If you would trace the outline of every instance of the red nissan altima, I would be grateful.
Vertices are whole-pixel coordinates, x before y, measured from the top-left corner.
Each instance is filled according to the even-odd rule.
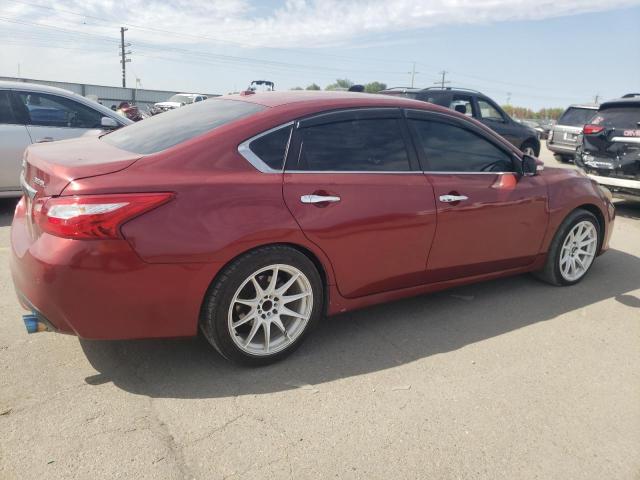
[[[538,160],[524,155],[483,125],[456,112],[413,100],[353,93],[273,92],[222,97],[171,111],[102,136],[30,146],[25,155],[22,177],[24,195],[17,207],[11,233],[13,278],[22,305],[32,312],[24,317],[28,331],[52,330],[91,339],[121,339],[192,336],[200,331],[225,358],[249,365],[266,364],[292,353],[322,316],[492,278],[530,272],[555,285],[574,285],[586,275],[596,257],[607,249],[615,212],[610,200],[594,182],[574,170],[543,168]]]

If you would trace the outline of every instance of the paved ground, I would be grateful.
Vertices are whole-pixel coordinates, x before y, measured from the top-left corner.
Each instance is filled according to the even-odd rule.
[[[7,269],[9,221],[13,204],[0,203],[0,329],[0,479],[180,479],[265,478],[458,479],[640,479],[640,207],[620,203],[611,251],[597,261],[587,279],[574,288],[555,288],[522,276],[393,303],[326,320],[293,358],[268,368],[251,370],[234,367],[222,361],[202,340],[95,343],[59,334],[26,335]],[[544,160],[554,163],[547,151]]]

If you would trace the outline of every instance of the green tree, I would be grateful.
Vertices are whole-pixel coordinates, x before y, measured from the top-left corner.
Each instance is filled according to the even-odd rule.
[[[306,90],[312,90],[316,91],[317,90],[321,90],[321,87],[315,83],[312,83],[306,87]]]
[[[348,79],[336,79],[336,82],[325,87],[325,90],[347,90],[352,86],[355,84],[350,80]]]
[[[387,88],[387,84],[376,81],[372,81],[374,82],[367,83],[365,86],[365,92],[370,93],[376,93]]]
[[[290,89],[291,90],[303,90],[303,88],[299,86],[297,86]]]

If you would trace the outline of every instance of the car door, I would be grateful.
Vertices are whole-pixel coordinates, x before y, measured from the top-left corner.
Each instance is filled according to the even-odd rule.
[[[101,128],[102,113],[87,106],[68,98],[59,95],[29,91],[14,91],[14,95],[17,100],[18,108],[22,109],[22,113],[27,119],[27,128],[31,137],[35,143],[53,141],[79,137],[91,131],[100,132]]]
[[[534,261],[540,249],[548,221],[546,184],[541,176],[524,176],[516,173],[518,160],[510,150],[490,134],[468,122],[443,114],[409,111],[407,117],[426,176],[433,187],[437,208],[437,229],[427,266],[428,281],[441,281],[525,266]]]
[[[308,239],[322,249],[332,263],[339,290],[344,297],[356,297],[421,284],[424,280],[424,267],[435,231],[436,212],[432,187],[419,169],[400,110],[387,108],[350,110],[322,114],[297,122],[289,150],[283,182],[283,193],[286,204]]]
[[[31,138],[24,123],[17,118],[13,110],[11,103],[11,96],[9,90],[0,90],[0,195],[4,192],[16,192],[20,190],[20,183],[19,179],[21,168],[21,162],[25,148],[31,143]]]

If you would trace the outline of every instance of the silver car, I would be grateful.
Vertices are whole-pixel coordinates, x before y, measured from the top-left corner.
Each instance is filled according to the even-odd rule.
[[[572,105],[566,109],[549,133],[547,144],[548,149],[553,152],[561,161],[566,162],[573,161],[577,147],[579,143],[579,137],[582,132],[583,126],[594,116],[598,109],[598,105],[591,104],[585,105]]]
[[[63,89],[41,85],[19,82],[0,82],[0,197],[13,197],[22,195],[19,178],[23,153],[26,147],[33,143],[54,141],[77,137],[87,134],[97,134],[133,123],[128,119],[93,101]]]

